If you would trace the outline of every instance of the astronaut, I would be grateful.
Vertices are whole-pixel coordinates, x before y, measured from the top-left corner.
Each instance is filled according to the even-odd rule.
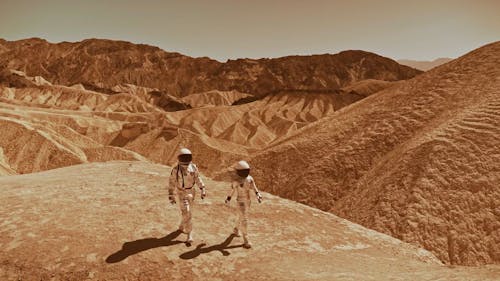
[[[257,188],[253,177],[249,175],[250,171],[250,165],[245,161],[239,161],[235,166],[236,175],[237,175],[231,185],[232,188],[230,193],[224,202],[229,205],[231,199],[234,193],[237,192],[237,206],[238,218],[237,223],[233,231],[233,234],[238,237],[240,236],[240,230],[243,235],[245,249],[246,248],[251,248],[251,244],[248,238],[247,227],[248,229],[248,213],[251,201],[250,198],[250,191],[254,192],[260,204],[262,201],[262,196]]]
[[[179,230],[187,235],[186,243],[189,245],[193,242],[192,225],[192,213],[193,203],[195,196],[195,190],[194,185],[196,184],[201,191],[201,199],[206,198],[206,193],[205,186],[199,174],[198,168],[192,162],[192,154],[190,150],[186,148],[179,149],[178,158],[178,163],[172,170],[169,179],[168,193],[171,204],[176,204],[176,194],[178,200],[182,218],[180,223]]]

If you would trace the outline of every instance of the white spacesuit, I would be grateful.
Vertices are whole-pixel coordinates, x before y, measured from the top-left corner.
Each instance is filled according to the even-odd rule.
[[[232,183],[231,186],[232,187],[231,192],[227,197],[225,201],[228,205],[232,197],[235,192],[237,193],[237,202],[238,220],[233,232],[236,236],[240,236],[240,230],[243,235],[244,243],[244,248],[250,248],[251,245],[248,239],[248,213],[250,206],[251,201],[250,198],[250,193],[251,191],[255,193],[258,201],[260,204],[262,201],[262,197],[258,189],[252,176],[249,175],[250,169],[249,164],[245,161],[239,161],[235,166],[237,177]]]
[[[169,195],[169,199],[172,204],[176,204],[175,193],[177,196],[182,217],[179,230],[187,234],[187,243],[193,243],[192,228],[192,213],[193,203],[195,196],[195,190],[194,185],[196,184],[201,189],[201,199],[204,199],[206,195],[205,186],[200,176],[196,165],[192,163],[192,154],[190,150],[186,148],[182,148],[179,152],[178,157],[178,163],[172,170],[169,179],[169,185],[168,189]]]

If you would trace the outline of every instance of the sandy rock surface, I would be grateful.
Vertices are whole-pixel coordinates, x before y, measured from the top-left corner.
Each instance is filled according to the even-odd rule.
[[[261,205],[254,201],[251,207],[250,237],[254,245],[250,250],[242,248],[241,238],[229,237],[235,219],[234,206],[228,207],[223,202],[230,184],[206,179],[209,197],[203,201],[197,198],[194,208],[195,243],[189,248],[183,242],[186,236],[174,234],[179,222],[178,206],[168,204],[166,183],[170,168],[145,162],[110,162],[85,164],[26,175],[0,177],[0,233],[0,280],[234,280],[497,280],[500,268],[492,266],[476,268],[442,266],[433,255],[424,250],[318,210],[264,193],[264,201]]]

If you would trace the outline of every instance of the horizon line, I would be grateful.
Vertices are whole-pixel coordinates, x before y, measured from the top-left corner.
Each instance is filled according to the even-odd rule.
[[[206,58],[222,63],[226,63],[230,61],[243,60],[254,60],[277,59],[289,57],[299,56],[303,57],[310,56],[335,55],[348,51],[359,51],[371,53],[383,57],[388,58],[397,62],[405,60],[409,61],[420,62],[433,62],[440,59],[457,59],[454,57],[439,57],[429,60],[423,60],[407,58],[394,58],[387,56],[382,55],[373,51],[369,51],[362,49],[347,49],[339,51],[335,53],[298,53],[272,57],[259,57],[257,58],[247,57],[229,58],[224,61],[208,56],[193,56],[179,51],[173,50],[171,51],[150,43],[128,41],[123,39],[100,38],[96,37],[91,37],[73,41],[69,41],[65,40],[61,41],[54,41],[40,37],[34,36],[32,37],[23,38],[21,39],[11,40],[0,37],[0,39],[9,42],[13,42],[31,40],[39,40],[47,42],[51,44],[74,43],[79,43],[90,40],[98,40],[130,43],[136,45],[145,45],[151,47],[158,48],[163,51],[169,53],[175,53],[192,58]],[[494,41],[486,44],[487,45],[498,41]],[[468,50],[467,53],[473,50]]]

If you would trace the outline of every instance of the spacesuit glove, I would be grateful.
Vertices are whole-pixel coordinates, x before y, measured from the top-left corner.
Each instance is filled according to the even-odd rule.
[[[176,201],[174,196],[173,195],[169,195],[169,200],[171,204],[176,204]]]
[[[205,188],[201,188],[201,199],[203,200],[207,195],[206,196],[206,192]]]
[[[226,200],[225,198],[225,203],[228,204],[230,203],[231,197],[232,196],[227,196]]]
[[[257,200],[260,204],[262,202],[263,198],[261,194],[257,192],[256,194],[257,196]]]

